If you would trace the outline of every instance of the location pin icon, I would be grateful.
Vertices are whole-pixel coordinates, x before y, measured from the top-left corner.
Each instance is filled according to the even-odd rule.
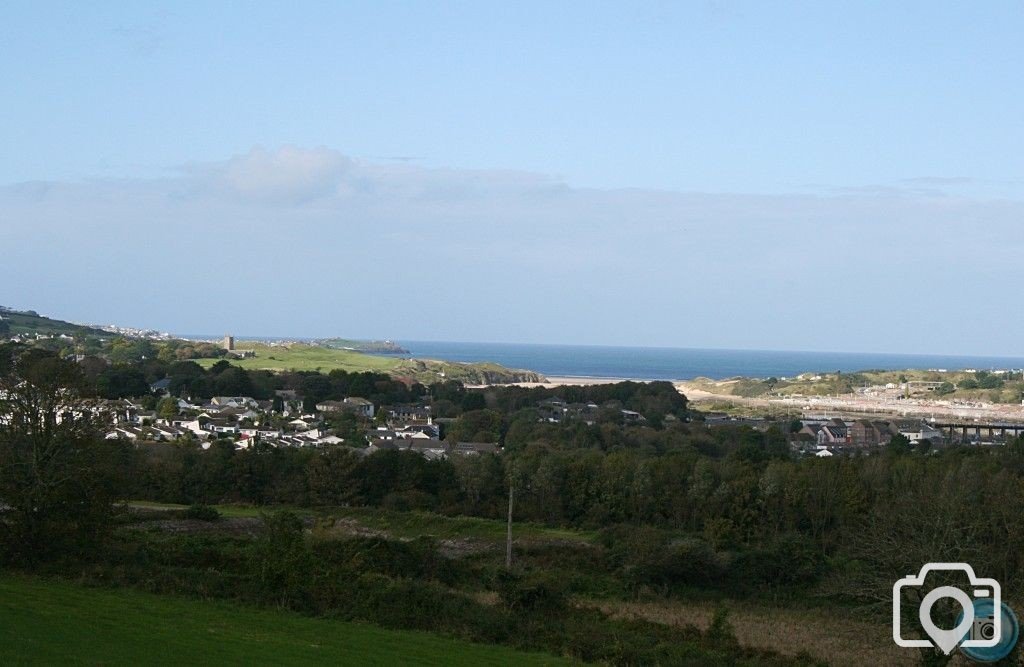
[[[968,629],[974,622],[974,606],[969,596],[960,589],[950,586],[943,586],[935,589],[928,593],[922,601],[919,612],[919,619],[923,628],[935,645],[948,656],[964,638]],[[948,597],[960,602],[963,608],[963,617],[960,623],[954,628],[950,630],[942,630],[933,623],[931,617],[931,610],[937,600]]]

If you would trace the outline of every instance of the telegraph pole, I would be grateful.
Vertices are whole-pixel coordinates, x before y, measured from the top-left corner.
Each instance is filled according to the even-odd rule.
[[[511,569],[512,561],[512,524],[513,516],[514,494],[514,482],[510,478],[509,483],[508,512],[507,519],[507,533],[506,556],[506,569]]]

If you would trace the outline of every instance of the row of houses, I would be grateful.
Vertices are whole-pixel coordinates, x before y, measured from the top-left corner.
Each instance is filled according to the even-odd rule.
[[[335,401],[331,400],[320,402],[315,405],[317,411],[325,413],[349,413],[369,419],[373,418],[375,414],[375,405],[370,401],[360,397],[348,397],[340,401]]]
[[[796,435],[811,440],[819,446],[832,447],[868,447],[888,445],[894,435],[901,434],[913,444],[926,440],[935,444],[944,442],[945,434],[922,420],[900,420],[894,421],[864,420],[844,420],[839,417],[818,422],[805,422]]]
[[[501,452],[497,443],[451,443],[443,440],[443,420],[434,420],[428,406],[414,405],[386,406],[384,423],[367,432],[365,442],[348,442],[329,431],[326,425],[332,416],[346,412],[371,420],[378,412],[371,401],[358,397],[317,403],[315,413],[301,414],[286,422],[272,415],[272,401],[262,401],[246,396],[218,396],[199,404],[183,399],[176,400],[179,414],[173,417],[163,417],[131,400],[108,401],[106,412],[112,416],[107,438],[125,438],[137,442],[188,439],[198,440],[205,449],[215,440],[227,438],[241,450],[257,442],[272,447],[301,447],[348,446],[362,455],[384,450],[414,451],[431,458]]]
[[[541,421],[546,421],[552,423],[559,423],[567,421],[577,421],[590,425],[597,423],[600,406],[593,402],[585,403],[569,403],[560,398],[554,397],[538,402],[538,408]],[[646,418],[640,413],[632,410],[620,409],[623,422],[627,424],[637,424],[645,422]]]

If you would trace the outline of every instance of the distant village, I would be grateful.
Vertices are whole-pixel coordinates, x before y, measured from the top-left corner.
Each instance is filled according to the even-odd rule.
[[[315,411],[303,411],[301,397],[293,390],[278,390],[274,400],[259,400],[246,396],[217,396],[201,404],[166,395],[168,380],[162,380],[151,385],[152,392],[165,396],[159,406],[167,406],[166,400],[174,401],[175,415],[144,409],[141,403],[130,399],[103,402],[104,411],[112,419],[106,438],[123,438],[140,443],[150,441],[198,440],[205,449],[218,439],[227,440],[240,450],[258,444],[273,447],[307,447],[346,446],[361,454],[370,454],[382,450],[411,450],[429,458],[443,458],[453,454],[465,455],[501,452],[498,443],[448,442],[444,440],[444,424],[452,420],[433,418],[429,406],[415,405],[399,405],[378,407],[362,397],[350,397],[337,401],[328,400],[316,404]],[[332,432],[331,422],[344,413],[370,422],[374,425],[366,432],[365,441],[348,441]]]
[[[200,402],[170,394],[170,379],[165,378],[150,384],[150,396],[144,398],[100,399],[94,402],[95,412],[104,416],[107,439],[123,438],[138,443],[192,441],[207,449],[215,442],[229,442],[239,450],[259,445],[271,447],[348,447],[364,456],[381,450],[407,450],[431,459],[486,453],[501,454],[500,443],[447,441],[445,427],[455,419],[433,417],[429,405],[376,405],[360,395],[310,404],[293,389],[279,389],[271,400],[259,400],[250,396],[216,396]],[[765,432],[773,425],[782,427],[792,450],[799,455],[823,458],[868,452],[889,445],[897,435],[912,446],[925,449],[950,444],[999,445],[1024,432],[1024,424],[939,424],[919,417],[887,420],[804,416],[798,421],[783,423],[763,418],[740,418],[723,413],[705,412],[696,417],[707,426],[744,426]],[[558,398],[548,398],[535,404],[539,420],[551,423],[575,422],[591,426],[608,420],[607,407],[591,403],[570,403]],[[910,381],[860,389],[856,392],[906,396],[945,390],[947,382]],[[3,337],[14,342],[30,342],[44,339],[73,342],[75,337],[64,333],[27,332]],[[255,355],[251,349],[237,349],[233,335],[219,340],[218,353],[229,357],[242,358]],[[613,420],[624,425],[642,425],[648,421],[643,414],[617,406]],[[164,339],[167,333],[104,326],[111,333],[142,338]],[[349,428],[337,428],[343,417],[348,419]],[[678,421],[680,417],[664,415],[664,422]],[[1012,371],[992,371],[993,378]],[[0,307],[0,313],[17,312]]]
[[[841,454],[854,454],[870,452],[874,448],[889,446],[895,436],[902,436],[911,447],[940,447],[954,443],[970,445],[1003,445],[1008,438],[1024,432],[1024,424],[981,425],[961,424],[945,429],[927,419],[913,418],[887,420],[828,417],[812,418],[804,417],[798,420],[800,428],[790,428],[788,438],[792,449],[797,453],[825,458]],[[715,412],[704,415],[707,426],[746,426],[763,431],[777,423],[760,417],[742,418]]]
[[[410,450],[429,458],[502,452],[497,442],[449,442],[445,440],[445,426],[455,420],[451,418],[433,418],[429,405],[401,405],[379,406],[362,397],[348,397],[341,400],[325,400],[315,405],[315,411],[304,411],[302,397],[294,390],[278,390],[273,400],[259,400],[246,396],[215,396],[207,402],[197,403],[168,394],[170,380],[164,379],[151,384],[151,392],[162,397],[156,409],[145,409],[141,400],[125,399],[99,401],[96,408],[111,420],[106,438],[124,438],[139,443],[154,441],[199,440],[205,450],[217,439],[228,439],[240,450],[258,443],[273,447],[303,447],[348,446],[362,454],[385,450]],[[568,403],[556,397],[537,403],[539,420],[551,423],[574,421],[588,425],[597,424],[602,407],[594,403]],[[373,427],[366,431],[365,440],[348,441],[332,432],[331,423],[346,413]],[[640,424],[647,421],[639,412],[616,408],[624,424]],[[666,421],[677,420],[674,415],[666,415]],[[175,414],[167,414],[171,405]]]

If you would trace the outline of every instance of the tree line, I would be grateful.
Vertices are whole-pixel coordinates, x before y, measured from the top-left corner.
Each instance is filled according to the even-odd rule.
[[[502,454],[429,460],[413,452],[384,451],[368,455],[344,446],[317,449],[252,446],[242,451],[223,441],[204,449],[195,443],[154,443],[136,447],[103,439],[89,416],[57,419],[66,405],[91,391],[88,371],[42,351],[8,351],[0,357],[5,422],[0,431],[0,497],[8,508],[0,528],[9,557],[33,557],[49,549],[78,549],[102,538],[114,499],[134,498],[190,504],[243,503],[308,507],[354,505],[501,519],[506,511],[509,486],[516,488],[515,520],[600,531],[611,566],[634,585],[672,593],[695,585],[738,592],[821,587],[831,595],[870,604],[883,604],[894,580],[930,561],[965,561],[999,579],[1008,590],[1024,583],[1024,439],[998,448],[950,448],[927,452],[897,447],[858,457],[801,458],[790,450],[783,423],[761,432],[746,427],[710,426],[686,418],[687,402],[668,385],[622,384],[537,391],[503,387],[474,392],[450,383],[424,388],[423,400],[456,410],[450,429],[460,438],[492,437],[505,446]],[[575,402],[594,401],[605,408],[595,421],[542,419],[536,403],[551,395]],[[660,416],[639,424],[622,423],[615,406],[631,406]],[[353,390],[348,375],[319,375],[323,391]],[[373,389],[410,398],[383,379]],[[196,377],[215,377],[229,369],[211,369]]]

